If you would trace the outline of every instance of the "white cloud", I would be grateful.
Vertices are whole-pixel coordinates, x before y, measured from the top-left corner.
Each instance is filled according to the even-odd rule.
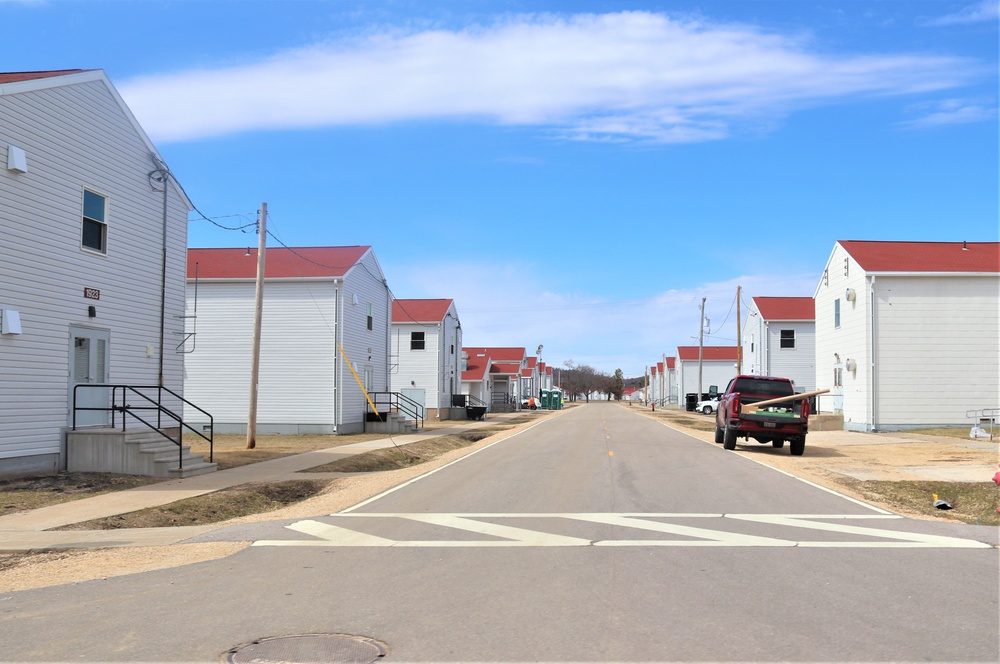
[[[743,287],[742,323],[746,323],[746,305],[753,296],[812,296],[820,275],[748,275],[720,282],[708,282],[696,288],[666,290],[651,297],[617,302],[583,292],[557,292],[544,286],[552,277],[539,267],[525,264],[509,264],[487,268],[473,262],[430,265],[411,265],[390,276],[391,283],[406,284],[407,292],[395,292],[396,297],[454,298],[462,325],[465,346],[522,346],[531,351],[543,343],[543,360],[560,368],[567,359],[610,373],[620,367],[627,376],[640,375],[645,367],[675,353],[678,345],[697,345],[701,297],[706,297],[706,316],[710,321],[711,334],[705,338],[705,345],[734,345],[736,336],[735,294],[738,285]]]
[[[915,105],[912,110],[920,116],[912,120],[900,123],[902,127],[910,129],[924,129],[997,120],[997,110],[995,105],[974,100],[954,99],[949,99],[937,102]]]
[[[1000,17],[1000,3],[996,0],[981,0],[977,3],[967,6],[955,13],[935,18],[925,19],[919,23],[926,26],[939,27],[957,25],[964,25],[988,22],[996,22]]]
[[[979,76],[979,64],[963,58],[915,55],[841,55],[819,52],[807,39],[734,24],[716,24],[643,12],[607,14],[516,16],[485,26],[473,26],[460,30],[384,31],[277,53],[263,62],[139,77],[121,84],[122,95],[156,142],[191,140],[255,130],[384,123],[411,120],[452,120],[541,127],[557,136],[585,140],[645,140],[661,142],[691,142],[725,138],[747,125],[770,124],[797,109],[868,95],[898,95],[951,88]]]

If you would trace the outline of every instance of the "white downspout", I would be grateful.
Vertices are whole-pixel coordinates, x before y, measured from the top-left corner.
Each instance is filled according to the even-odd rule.
[[[868,401],[869,411],[868,415],[869,423],[869,431],[873,432],[877,431],[876,420],[876,388],[875,373],[876,369],[875,362],[875,340],[876,306],[875,286],[876,276],[872,274],[869,279],[870,317],[868,335],[869,371],[869,397]]]
[[[340,374],[341,370],[340,354],[338,352],[338,345],[340,344],[341,322],[343,315],[341,297],[341,289],[336,279],[334,285],[335,307],[334,332],[334,344],[333,348],[334,360],[333,383],[333,429],[335,434],[339,432],[339,424],[341,420],[341,407],[339,389],[341,378]]]

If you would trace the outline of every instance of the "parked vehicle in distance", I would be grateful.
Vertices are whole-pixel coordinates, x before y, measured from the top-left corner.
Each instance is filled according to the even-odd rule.
[[[707,415],[711,414],[718,409],[719,399],[719,395],[711,398],[700,401],[696,403],[695,410]]]
[[[739,375],[732,379],[720,398],[716,415],[715,442],[722,443],[726,450],[735,449],[737,438],[753,439],[763,444],[771,443],[774,448],[783,448],[785,441],[789,442],[791,455],[803,455],[808,428],[809,406],[808,393],[797,399],[793,382],[787,378],[751,375]],[[763,402],[770,402],[758,408],[754,405]]]
[[[538,398],[532,397],[528,397],[526,398],[522,398],[520,402],[521,406],[521,409],[526,409],[535,410],[540,407],[540,402]]]

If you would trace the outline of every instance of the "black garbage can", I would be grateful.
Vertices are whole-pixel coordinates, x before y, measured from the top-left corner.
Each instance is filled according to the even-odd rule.
[[[685,395],[685,410],[694,412],[698,399],[698,393],[689,393]]]

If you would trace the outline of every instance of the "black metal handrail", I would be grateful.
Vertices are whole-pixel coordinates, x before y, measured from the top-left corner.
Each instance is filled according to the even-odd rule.
[[[468,407],[472,406],[485,407],[488,405],[484,401],[473,395],[469,394],[452,394],[452,401],[454,407]]]
[[[415,422],[417,428],[422,429],[425,421],[425,409],[423,405],[399,392],[368,392],[371,403],[366,403],[366,415],[364,419],[365,426],[364,430],[367,430],[368,413],[372,413],[372,403],[384,421],[386,414],[394,411],[402,414]]]
[[[209,462],[213,462],[214,444],[214,419],[209,413],[171,390],[163,386],[141,386],[117,384],[79,384],[74,386],[73,399],[72,430],[77,430],[77,413],[81,411],[111,412],[111,428],[117,428],[116,413],[122,413],[121,431],[125,433],[127,426],[126,414],[144,424],[178,446],[179,468],[183,468],[183,437],[185,428],[209,442]],[[208,435],[185,422],[182,417],[163,404],[164,393],[205,415],[208,419]],[[78,391],[78,389],[111,389],[110,406],[78,406]],[[168,424],[176,423],[178,435],[176,440],[165,431],[164,415]],[[142,411],[156,411],[156,425],[137,413]],[[133,405],[127,402],[129,395],[139,398],[150,405]],[[140,390],[157,391],[155,399]]]

